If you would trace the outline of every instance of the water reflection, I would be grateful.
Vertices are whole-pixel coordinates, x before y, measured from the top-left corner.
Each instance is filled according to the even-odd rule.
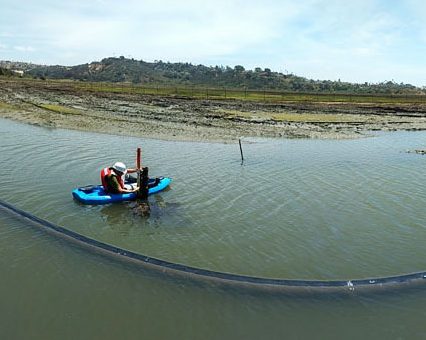
[[[148,200],[139,200],[139,199],[135,201],[130,205],[134,217],[146,218],[150,218],[151,210],[150,205]]]
[[[171,215],[172,216],[182,215],[182,204],[178,202],[166,201],[160,193],[152,196],[147,200],[135,200],[135,201],[104,205],[100,207],[100,212],[103,220],[111,229],[120,229],[121,233],[123,233],[123,229],[131,230],[135,225],[141,228],[148,227],[160,228],[163,219],[169,220]],[[185,221],[183,215],[180,220]]]

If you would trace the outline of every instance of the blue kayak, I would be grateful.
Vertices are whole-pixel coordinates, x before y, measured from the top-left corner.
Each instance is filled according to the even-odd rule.
[[[74,198],[82,203],[95,205],[98,204],[103,204],[134,200],[138,197],[136,193],[110,194],[106,193],[102,185],[98,185],[94,186],[89,186],[77,188],[72,191],[72,194]],[[160,177],[156,178],[150,178],[148,183],[149,189],[148,194],[154,194],[159,192],[163,190],[168,187],[171,182],[171,178],[165,177]]]

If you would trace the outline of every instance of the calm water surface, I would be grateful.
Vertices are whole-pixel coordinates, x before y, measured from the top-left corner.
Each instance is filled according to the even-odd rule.
[[[238,145],[171,142],[40,128],[0,119],[0,198],[40,217],[93,238],[154,257],[203,268],[257,276],[302,279],[350,279],[390,275],[426,270],[425,242],[426,196],[425,192],[426,156],[407,154],[406,149],[426,148],[426,133],[389,133],[366,139],[342,141],[302,140],[246,140],[243,145],[246,162],[241,166]],[[0,295],[0,334],[5,338],[116,338],[274,338],[340,338],[344,337],[422,338],[426,336],[425,316],[426,288],[412,289],[392,295],[304,298],[275,297],[224,291],[165,279],[126,267],[75,248],[28,227],[25,222],[3,212],[0,216]],[[74,187],[99,183],[99,170],[119,159],[133,166],[137,146],[143,147],[143,163],[149,166],[151,175],[166,175],[174,178],[170,190],[150,197],[151,215],[146,219],[134,214],[131,203],[102,206],[84,206],[72,200],[71,191]]]

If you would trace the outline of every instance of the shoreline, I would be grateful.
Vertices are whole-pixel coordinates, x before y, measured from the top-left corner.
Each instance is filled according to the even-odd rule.
[[[229,143],[241,138],[292,138],[347,139],[367,137],[371,131],[426,130],[426,103],[381,104],[375,103],[362,103],[292,102],[270,103],[233,100],[197,99],[123,93],[93,92],[65,86],[49,87],[47,82],[14,81],[0,78],[0,117],[40,126],[167,140]]]

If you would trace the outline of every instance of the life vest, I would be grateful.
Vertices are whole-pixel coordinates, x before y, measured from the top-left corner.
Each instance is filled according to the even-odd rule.
[[[103,169],[102,169],[100,173],[101,181],[105,191],[107,192],[108,190],[107,177],[112,176],[116,176],[119,183],[122,189],[123,188],[124,190],[124,182],[122,176],[118,176],[111,168],[107,167]]]

